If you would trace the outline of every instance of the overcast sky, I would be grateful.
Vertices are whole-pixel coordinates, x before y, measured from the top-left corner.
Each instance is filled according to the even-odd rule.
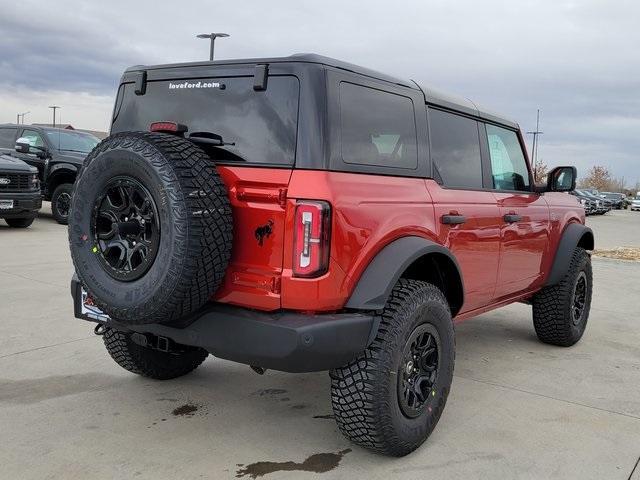
[[[0,0],[0,122],[15,122],[16,113],[30,111],[25,122],[51,122],[50,104],[61,105],[61,120],[82,128],[107,130],[114,95],[122,70],[130,65],[199,60],[208,58],[208,42],[194,38],[197,33],[222,30],[233,36],[216,42],[216,59],[286,55],[301,52],[313,52],[356,63],[469,98],[483,106],[514,118],[525,131],[534,130],[536,109],[541,108],[542,135],[539,154],[549,165],[574,164],[583,172],[595,163],[604,165],[633,185],[640,177],[640,1],[514,1],[468,0],[362,1],[195,1],[60,1]]]

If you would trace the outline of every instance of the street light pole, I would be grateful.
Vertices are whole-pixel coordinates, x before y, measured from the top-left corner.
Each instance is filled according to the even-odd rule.
[[[52,125],[55,129],[56,123],[56,110],[62,108],[59,106],[58,106],[55,105],[47,107],[53,110],[53,123]]]
[[[536,127],[535,131],[525,132],[533,136],[532,142],[531,159],[532,165],[534,169],[536,168],[537,150],[537,145],[538,141],[537,137],[544,133],[539,130],[540,112],[541,110],[537,109],[537,114]]]
[[[213,62],[214,56],[214,49],[215,39],[218,37],[224,38],[225,37],[229,37],[230,35],[226,33],[210,33],[208,34],[199,34],[198,33],[197,38],[206,39],[210,39],[210,43],[209,60]]]
[[[26,111],[28,112],[18,113],[17,116],[17,124],[24,124],[24,119],[25,115],[30,113],[30,111]],[[21,118],[22,120],[22,121],[20,120]]]

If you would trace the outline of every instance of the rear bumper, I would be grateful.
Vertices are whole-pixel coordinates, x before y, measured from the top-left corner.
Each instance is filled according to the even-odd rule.
[[[176,328],[157,324],[141,325],[123,325],[103,315],[82,312],[82,288],[74,274],[71,284],[75,317],[99,323],[115,329],[147,333],[169,338],[179,344],[201,347],[217,357],[259,367],[289,372],[307,372],[327,370],[345,365],[367,348],[377,333],[379,317],[362,313],[349,313],[310,315],[287,311],[265,313],[224,304],[212,303],[197,314],[194,321],[188,327]]]
[[[0,218],[18,218],[32,216],[42,207],[42,198],[39,191],[34,192],[0,192],[0,200],[9,200],[13,202],[13,208],[9,209],[0,209]]]

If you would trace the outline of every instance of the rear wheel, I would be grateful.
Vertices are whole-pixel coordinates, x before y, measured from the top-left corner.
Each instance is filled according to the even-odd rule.
[[[188,374],[200,365],[208,357],[208,352],[202,348],[172,345],[170,351],[162,351],[157,349],[157,345],[152,346],[153,337],[148,337],[138,333],[120,331],[107,328],[102,336],[106,348],[111,357],[123,368],[138,375],[160,380],[173,379]]]
[[[402,279],[395,287],[382,314],[377,336],[370,346],[349,365],[330,371],[332,405],[337,424],[344,435],[355,443],[379,453],[395,456],[403,456],[418,448],[428,437],[437,424],[445,405],[452,382],[455,352],[454,329],[448,304],[442,292],[431,284],[419,281]]]
[[[52,215],[57,222],[64,225],[68,224],[69,214],[71,203],[71,197],[73,189],[73,184],[69,183],[65,183],[58,186],[54,191],[51,202]]]
[[[573,252],[568,271],[559,283],[545,288],[535,295],[532,302],[534,327],[538,337],[542,342],[559,346],[571,346],[578,342],[584,334],[589,314],[592,295],[592,275],[591,258],[584,248],[577,247]]]
[[[35,220],[35,216],[30,217],[18,218],[9,218],[5,219],[8,225],[13,228],[26,228],[30,226]]]

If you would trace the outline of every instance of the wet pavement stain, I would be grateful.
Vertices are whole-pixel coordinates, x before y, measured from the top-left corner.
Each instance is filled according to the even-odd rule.
[[[183,405],[178,407],[173,410],[172,413],[175,416],[192,416],[197,412],[199,408],[197,405],[191,404],[185,404]]]
[[[268,388],[270,389],[257,390],[259,391],[253,393],[262,397],[263,396],[276,396],[281,395],[287,393],[287,390],[282,389]]]
[[[121,378],[96,372],[68,375],[56,375],[42,378],[24,379],[20,380],[0,379],[0,403],[21,404],[31,404],[60,397],[107,389],[121,383]]]
[[[299,471],[315,473],[325,473],[334,469],[338,466],[344,455],[352,451],[351,449],[347,449],[334,453],[325,453],[313,454],[301,463],[291,461],[283,462],[275,462],[265,461],[257,462],[244,466],[238,463],[239,468],[236,472],[236,478],[247,476],[253,479],[275,472],[290,471]]]

